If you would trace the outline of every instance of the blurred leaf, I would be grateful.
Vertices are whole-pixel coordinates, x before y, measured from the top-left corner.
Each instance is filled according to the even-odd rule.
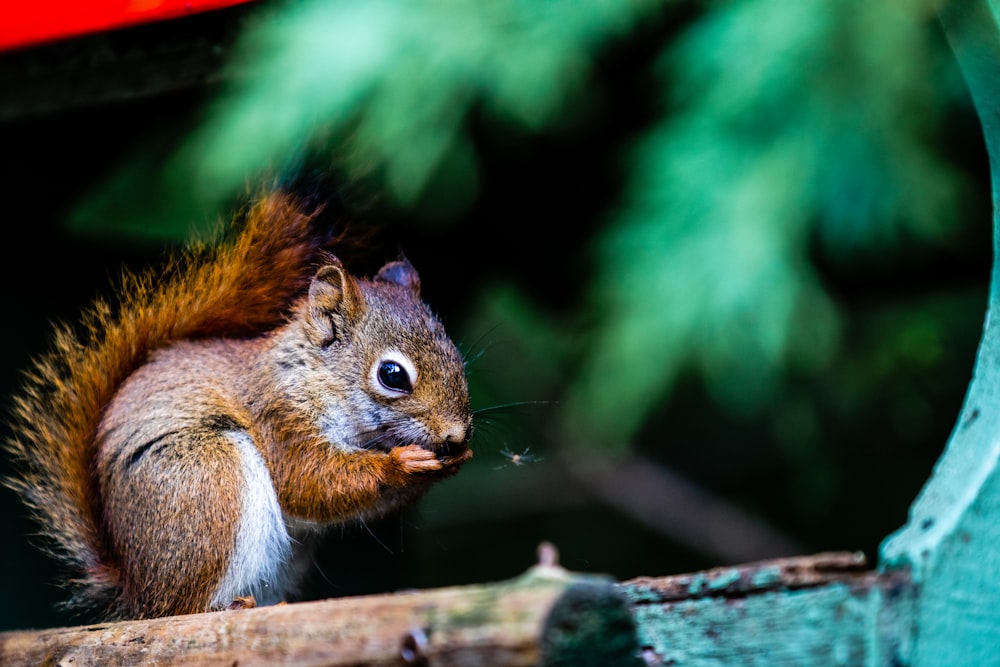
[[[817,234],[838,251],[886,243],[901,235],[940,239],[953,227],[961,178],[930,150],[928,133],[942,100],[926,79],[941,44],[931,39],[932,1],[869,2],[755,0],[717,5],[666,51],[659,80],[674,111],[638,141],[630,157],[632,176],[622,206],[595,248],[598,264],[589,306],[599,322],[577,382],[570,388],[564,423],[606,449],[623,448],[653,409],[664,401],[680,372],[693,367],[701,371],[711,393],[732,410],[752,411],[768,404],[789,369],[821,369],[837,354],[838,310],[810,267],[810,239]]]
[[[477,162],[464,125],[471,104],[481,102],[497,115],[526,128],[539,129],[562,119],[586,82],[590,65],[601,44],[623,33],[666,0],[528,2],[512,0],[484,4],[475,0],[369,0],[311,0],[280,6],[251,27],[240,44],[231,69],[235,82],[211,109],[206,122],[152,175],[142,155],[111,179],[116,193],[149,191],[140,184],[154,182],[156,206],[149,206],[149,197],[112,198],[100,191],[77,212],[76,226],[104,225],[110,217],[168,221],[222,213],[225,206],[263,171],[278,171],[306,147],[327,144],[352,177],[377,172],[383,176],[385,194],[404,207],[413,206],[448,153],[457,153],[471,176],[462,181],[466,188],[475,189]],[[464,192],[465,201],[472,201],[474,193]]]

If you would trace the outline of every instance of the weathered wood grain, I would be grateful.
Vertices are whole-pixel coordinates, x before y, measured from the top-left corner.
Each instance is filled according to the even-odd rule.
[[[604,578],[570,575],[556,566],[538,566],[519,579],[495,584],[395,593],[140,621],[110,623],[72,628],[0,634],[0,664],[7,666],[71,665],[133,666],[138,665],[241,666],[266,665],[335,666],[430,665],[455,667],[561,665],[628,665],[638,655],[635,631],[625,598],[613,583]]]
[[[683,665],[687,667],[714,667],[742,665],[819,667],[906,664],[910,653],[909,633],[916,590],[905,573],[882,573],[866,569],[864,555],[856,553],[827,553],[777,560],[667,577],[634,579],[620,585],[632,602],[642,651],[648,665]]]
[[[987,312],[973,376],[961,413],[935,470],[911,508],[908,524],[882,544],[880,567],[883,572],[907,572],[919,586],[913,625],[908,632],[914,644],[912,666],[929,667],[940,665],[983,665],[1000,663],[1000,459],[1000,261],[1000,212],[997,208],[1000,193],[1000,7],[990,0],[945,0],[938,12],[978,113],[990,161],[993,199],[994,265]]]
[[[494,584],[351,598],[218,613],[60,629],[0,634],[0,665],[321,665],[548,666],[725,665],[830,665],[889,664],[908,655],[908,647],[896,641],[910,621],[914,589],[905,575],[871,572],[859,553],[825,553],[658,578],[642,577],[618,585],[605,578],[573,574],[559,568],[543,548],[541,564],[516,580]],[[885,641],[872,641],[871,628],[876,628]]]

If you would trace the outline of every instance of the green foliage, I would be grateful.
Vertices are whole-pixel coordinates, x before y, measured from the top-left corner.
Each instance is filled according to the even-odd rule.
[[[701,4],[648,0],[504,1],[446,0],[313,1],[278,6],[248,32],[233,62],[234,82],[178,150],[165,154],[156,193],[136,186],[157,165],[147,156],[113,178],[108,188],[78,209],[77,221],[143,220],[137,227],[185,235],[192,220],[222,208],[261,169],[279,167],[306,144],[333,144],[349,175],[375,176],[382,190],[401,208],[414,207],[433,182],[446,190],[444,217],[459,217],[477,198],[480,156],[468,122],[474,110],[527,135],[574,134],[588,111],[617,101],[603,98],[598,62],[604,52],[626,43],[644,26],[678,5],[693,14],[673,39],[665,36],[648,78],[659,113],[621,154],[624,188],[590,247],[594,270],[574,312],[556,317],[534,305],[534,296],[509,286],[482,290],[480,316],[503,321],[522,349],[534,350],[520,377],[504,374],[482,392],[501,395],[497,382],[514,395],[562,391],[559,421],[564,439],[610,452],[625,449],[685,373],[698,373],[720,405],[745,415],[759,411],[780,394],[789,373],[818,375],[837,360],[843,318],[836,297],[827,291],[811,259],[816,247],[836,261],[891,251],[904,241],[927,245],[946,243],[954,227],[964,182],[932,144],[942,111],[962,90],[944,64],[947,50],[934,28],[933,0],[901,0],[873,3],[856,0],[753,0]],[[154,210],[175,227],[149,227]],[[553,220],[572,236],[572,221]],[[467,329],[489,327],[473,318]]]
[[[623,34],[658,2],[651,0],[568,2],[479,2],[475,0],[373,1],[363,2],[312,0],[282,5],[260,18],[244,37],[229,69],[237,82],[218,100],[205,123],[189,134],[177,151],[165,158],[152,207],[149,203],[148,149],[77,214],[79,225],[108,225],[108,217],[125,219],[120,229],[184,238],[197,211],[223,211],[234,193],[241,191],[249,178],[265,169],[280,170],[306,146],[328,140],[343,146],[337,159],[355,179],[377,169],[383,176],[383,192],[403,206],[413,205],[440,164],[454,165],[446,177],[455,202],[470,202],[476,191],[476,157],[464,124],[474,102],[517,125],[535,129],[566,121],[584,90],[588,68],[600,43]]]
[[[598,269],[589,305],[600,320],[580,377],[570,392],[568,420],[607,443],[617,436],[621,447],[663,399],[680,372],[691,366],[703,372],[711,392],[727,405],[740,410],[756,409],[774,397],[774,389],[788,369],[822,370],[837,351],[838,311],[809,262],[809,244],[817,236],[837,254],[887,246],[902,236],[939,241],[953,228],[961,183],[951,167],[932,152],[927,142],[940,106],[950,100],[941,94],[935,63],[942,46],[931,39],[932,3],[921,1],[887,3],[759,0],[718,5],[674,43],[666,46],[658,81],[671,109],[632,149],[630,181],[620,209],[597,244]]]

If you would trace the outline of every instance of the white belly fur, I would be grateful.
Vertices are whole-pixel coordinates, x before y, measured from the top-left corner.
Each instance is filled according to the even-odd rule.
[[[273,604],[284,600],[296,583],[291,567],[292,543],[285,526],[273,483],[265,462],[248,434],[236,430],[230,435],[240,454],[244,482],[241,501],[242,507],[234,550],[227,570],[211,602],[213,608],[226,608],[236,597],[252,595],[258,605]]]

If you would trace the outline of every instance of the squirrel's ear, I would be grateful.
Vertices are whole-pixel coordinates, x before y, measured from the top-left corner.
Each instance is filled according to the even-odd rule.
[[[420,288],[420,279],[416,270],[409,261],[404,258],[400,260],[387,263],[379,270],[374,279],[377,281],[393,283],[410,289],[419,296]]]
[[[328,345],[337,339],[339,330],[356,319],[361,307],[362,299],[358,286],[354,278],[350,276],[338,260],[332,258],[331,263],[320,268],[310,284],[308,298],[307,332],[314,343],[320,346]]]

